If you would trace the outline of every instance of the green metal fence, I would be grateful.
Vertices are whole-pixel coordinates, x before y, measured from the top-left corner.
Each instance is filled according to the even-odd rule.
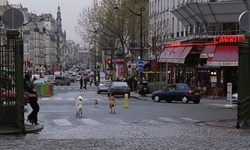
[[[1,91],[0,94],[0,124],[12,125],[16,125],[25,131],[24,124],[24,115],[23,92],[23,45],[22,41],[19,41],[19,32],[15,30],[11,30],[7,32],[7,44],[3,46],[0,47],[0,81],[1,79],[0,86]]]

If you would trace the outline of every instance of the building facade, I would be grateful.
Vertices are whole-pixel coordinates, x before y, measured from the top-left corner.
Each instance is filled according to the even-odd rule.
[[[211,91],[214,89],[221,89],[223,94],[225,94],[227,83],[233,83],[233,91],[237,92],[238,80],[238,41],[244,39],[244,32],[238,24],[238,18],[242,12],[249,10],[249,2],[238,0],[222,1],[218,0],[202,1],[180,1],[152,0],[150,3],[150,15],[154,18],[158,18],[158,20],[154,19],[151,19],[151,30],[156,25],[157,27],[166,24],[167,31],[170,33],[167,37],[166,43],[157,43],[163,47],[157,51],[157,61],[163,66],[162,70],[165,75],[164,80],[169,83],[183,82],[192,83],[201,86],[207,87]]]

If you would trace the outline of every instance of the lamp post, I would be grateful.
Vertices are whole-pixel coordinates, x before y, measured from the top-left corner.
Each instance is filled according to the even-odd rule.
[[[142,56],[143,46],[143,42],[142,27],[143,29],[142,22],[142,6],[140,9],[140,13],[136,13],[128,7],[125,5],[120,4],[123,6],[129,10],[129,11],[135,15],[140,17],[140,41],[141,39],[140,44],[140,59],[142,62]],[[141,70],[140,75],[140,83],[142,83],[142,74],[143,74]],[[119,8],[117,4],[114,8],[114,9],[119,10]]]

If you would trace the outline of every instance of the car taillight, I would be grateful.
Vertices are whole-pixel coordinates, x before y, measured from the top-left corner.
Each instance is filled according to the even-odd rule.
[[[188,94],[192,94],[192,90],[190,90],[189,89]]]

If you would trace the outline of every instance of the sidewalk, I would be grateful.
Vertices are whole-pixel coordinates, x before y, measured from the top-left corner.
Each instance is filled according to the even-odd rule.
[[[14,134],[23,133],[23,131],[24,130],[20,129],[17,125],[4,124],[0,124],[0,134]],[[27,133],[39,131],[43,129],[43,125],[36,125],[26,124],[25,122],[25,130],[24,132]]]

